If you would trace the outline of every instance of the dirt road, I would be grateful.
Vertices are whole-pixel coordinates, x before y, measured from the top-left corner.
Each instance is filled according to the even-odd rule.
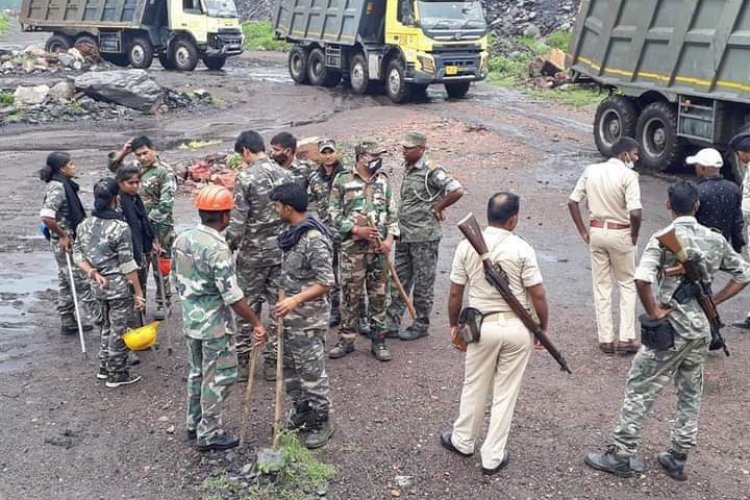
[[[177,113],[102,124],[83,122],[74,125],[8,126],[0,129],[0,315],[0,499],[125,498],[162,499],[201,498],[197,479],[207,467],[221,465],[221,455],[201,456],[184,439],[185,352],[179,339],[175,356],[168,358],[164,349],[145,353],[139,370],[145,381],[126,390],[110,391],[96,381],[96,355],[82,359],[76,338],[60,338],[54,310],[54,259],[36,230],[44,185],[33,176],[50,150],[70,150],[80,169],[83,192],[87,194],[95,181],[106,174],[105,155],[136,133],[152,136],[167,162],[177,164],[201,154],[176,148],[189,140],[222,140],[214,149],[228,149],[239,130],[256,129],[268,136],[284,129],[299,135],[331,136],[348,145],[365,136],[381,141],[394,152],[385,165],[399,183],[397,139],[407,130],[420,129],[429,136],[431,157],[448,166],[469,192],[449,213],[442,245],[431,336],[413,343],[392,341],[393,362],[381,365],[369,355],[367,341],[358,340],[356,354],[328,363],[338,433],[319,457],[338,469],[328,499],[390,499],[396,476],[414,476],[415,486],[399,491],[404,498],[447,499],[484,498],[613,498],[750,499],[750,430],[746,414],[750,403],[750,336],[728,327],[725,334],[734,354],[729,358],[712,354],[708,365],[699,447],[690,457],[690,481],[675,483],[661,472],[652,455],[668,446],[674,397],[665,393],[646,422],[642,449],[651,469],[641,477],[623,480],[596,473],[583,465],[584,453],[605,446],[617,413],[630,357],[604,357],[597,349],[587,249],[578,238],[567,215],[566,197],[584,165],[597,158],[590,133],[591,115],[529,100],[520,94],[479,84],[466,101],[447,101],[443,92],[431,90],[427,101],[395,107],[384,97],[356,97],[343,91],[292,85],[286,76],[284,55],[248,54],[228,65],[226,72],[170,73],[152,70],[159,82],[177,89],[204,88],[226,104],[220,109],[200,116]],[[487,196],[499,190],[512,190],[522,195],[522,219],[518,232],[536,247],[551,304],[551,332],[575,373],[571,377],[560,373],[549,356],[535,352],[527,372],[508,446],[514,457],[508,470],[493,480],[482,479],[477,458],[460,459],[445,452],[438,444],[438,433],[455,419],[463,372],[463,357],[449,347],[446,315],[449,262],[460,238],[454,223],[472,210],[483,221]],[[642,175],[646,235],[667,224],[665,180]],[[249,433],[261,447],[269,444],[273,386],[260,382]],[[197,221],[190,197],[179,198],[176,216],[179,230]],[[743,316],[750,306],[746,293],[721,310],[727,323]],[[226,412],[229,427],[238,428],[241,387],[236,387]],[[167,327],[178,339],[179,323],[176,318]],[[89,350],[96,352],[96,337],[88,335]]]

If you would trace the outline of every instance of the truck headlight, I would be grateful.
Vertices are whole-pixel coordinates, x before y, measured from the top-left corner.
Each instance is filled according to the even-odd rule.
[[[429,56],[425,56],[419,55],[417,58],[420,64],[421,70],[426,73],[433,74],[435,73],[435,64],[433,59]]]

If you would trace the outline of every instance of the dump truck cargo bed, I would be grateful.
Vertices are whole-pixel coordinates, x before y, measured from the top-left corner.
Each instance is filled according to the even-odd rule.
[[[385,10],[385,0],[340,0],[336,3],[325,0],[281,0],[276,2],[273,21],[275,29],[282,37],[299,42],[326,42],[352,46],[360,39],[374,43],[381,42]]]
[[[150,18],[150,12],[160,5],[165,3],[165,0],[158,0],[150,2],[146,0],[23,0],[19,20],[23,25],[66,27],[64,26],[79,27],[85,26],[96,27],[136,27],[142,24],[142,20]]]
[[[602,84],[619,88],[623,93],[636,96],[652,90],[658,91],[672,101],[676,101],[679,94],[686,94],[720,100],[750,103],[750,2],[734,0],[582,0],[570,52],[572,68]]]

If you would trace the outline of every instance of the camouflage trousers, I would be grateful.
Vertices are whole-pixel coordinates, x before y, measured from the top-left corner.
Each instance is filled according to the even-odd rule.
[[[356,339],[357,325],[364,297],[366,293],[369,309],[367,318],[371,327],[371,337],[376,340],[385,338],[386,297],[386,267],[384,255],[375,253],[358,253],[340,252],[340,266],[342,294],[340,340],[351,344]]]
[[[327,301],[323,307],[316,307],[320,302],[315,300],[313,304],[307,303],[301,305],[284,319],[284,378],[286,391],[296,405],[307,402],[312,410],[321,415],[327,415],[330,407],[330,388],[329,379],[325,369],[325,355],[324,351],[325,337],[328,327],[328,308]]]
[[[416,317],[410,328],[425,333],[429,327],[430,314],[433,306],[434,298],[434,288],[440,240],[426,242],[396,242],[395,249],[394,264],[399,278],[407,294],[411,292],[414,307],[416,311]],[[390,297],[391,301],[387,311],[387,327],[389,332],[398,332],[400,327],[405,308],[405,302],[401,297],[396,286],[393,283],[390,287]]]
[[[281,274],[281,263],[276,259],[266,259],[262,256],[248,254],[241,251],[237,253],[236,267],[239,285],[243,292],[247,301],[259,316],[264,301],[268,306],[270,323],[267,329],[268,339],[263,349],[263,357],[267,363],[275,363],[276,357],[276,319],[274,307],[277,301]],[[252,324],[238,317],[237,321],[238,329],[236,342],[238,355],[242,357],[244,362],[249,356],[253,349],[252,340]]]
[[[63,327],[72,329],[77,327],[73,294],[71,288],[67,262],[65,254],[54,239],[51,245],[58,268],[58,289],[57,310],[60,316]],[[77,297],[81,314],[81,319],[84,324],[88,323],[101,324],[101,306],[91,288],[91,283],[83,271],[75,265],[71,254],[69,254],[73,273]]]
[[[129,322],[132,317],[134,308],[134,301],[132,297],[127,298],[113,299],[109,300],[105,299],[101,301],[102,326],[101,326],[99,358],[101,367],[105,368],[110,375],[114,375],[127,372],[127,360],[128,350],[121,337],[129,328]]]
[[[147,282],[148,266],[151,267],[155,285],[156,295],[155,299],[157,306],[163,307],[165,304],[159,283],[160,278],[163,280],[163,286],[166,297],[166,304],[170,305],[172,297],[172,290],[169,275],[161,277],[158,260],[157,258],[147,258],[145,277],[141,283],[145,293]],[[160,224],[152,223],[152,227],[155,237],[163,251],[162,258],[171,259],[172,253],[172,248],[175,238],[174,226],[170,224]]]
[[[614,430],[613,441],[620,452],[631,455],[636,453],[640,442],[642,423],[656,398],[663,388],[671,381],[675,382],[677,397],[677,408],[671,436],[672,448],[676,451],[686,451],[696,445],[699,411],[703,389],[704,366],[707,358],[709,342],[708,338],[687,340],[675,334],[674,348],[668,350],[658,351],[643,347],[634,357],[626,382],[624,400],[619,421]]]
[[[187,339],[189,369],[187,381],[187,391],[188,395],[186,424],[188,430],[196,430],[199,444],[208,444],[218,435],[222,433],[223,425],[221,414],[221,407],[227,396],[227,392],[237,379],[237,357],[232,336],[227,335],[220,338],[200,340],[191,338]]]

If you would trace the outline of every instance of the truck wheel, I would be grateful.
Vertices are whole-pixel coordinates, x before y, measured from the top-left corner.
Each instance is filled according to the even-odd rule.
[[[94,36],[90,35],[81,35],[75,39],[74,47],[81,52],[85,54],[90,51],[89,46],[93,47],[94,49],[99,50],[98,41]]]
[[[610,157],[613,145],[620,137],[635,137],[638,114],[638,109],[635,101],[631,98],[619,95],[612,95],[602,100],[597,109],[594,122],[594,139],[600,153],[606,157]]]
[[[309,52],[303,47],[299,45],[295,45],[290,51],[288,59],[288,67],[291,78],[295,83],[302,84],[309,84],[308,71],[308,66]]]
[[[329,67],[325,66],[325,54],[322,48],[314,48],[309,54],[307,64],[309,81],[311,84],[326,87],[335,87],[341,80],[342,76],[341,72]]]
[[[134,36],[130,42],[127,54],[128,60],[131,66],[138,69],[148,69],[151,65],[153,61],[154,53],[153,47],[149,39],[143,36]]]
[[[446,83],[445,88],[449,97],[449,98],[458,99],[464,98],[468,92],[470,88],[470,82],[457,82],[453,83]]]
[[[164,70],[175,70],[175,66],[174,62],[171,58],[167,52],[158,54],[158,59]]]
[[[685,141],[677,136],[677,112],[670,103],[658,101],[650,104],[644,108],[638,120],[636,128],[636,138],[641,146],[640,157],[640,163],[647,168],[656,171],[667,171],[681,165],[683,161],[683,151],[686,145]]]
[[[191,41],[184,38],[181,38],[172,43],[170,50],[170,58],[174,64],[174,68],[178,71],[193,71],[199,62],[199,57],[197,48]]]
[[[350,83],[353,93],[360,95],[366,94],[372,92],[373,86],[369,76],[369,68],[366,56],[360,52],[353,56],[350,67],[349,78]]]
[[[395,103],[403,103],[409,100],[410,96],[410,84],[405,81],[405,73],[403,64],[400,58],[394,58],[388,63],[385,86],[388,97]]]
[[[50,37],[49,37],[45,44],[45,51],[49,53],[67,52],[71,48],[73,44],[71,38],[67,36],[59,34],[56,34]]]
[[[217,71],[222,69],[226,62],[227,57],[217,56],[207,56],[203,58],[204,65],[210,70],[214,70]]]

